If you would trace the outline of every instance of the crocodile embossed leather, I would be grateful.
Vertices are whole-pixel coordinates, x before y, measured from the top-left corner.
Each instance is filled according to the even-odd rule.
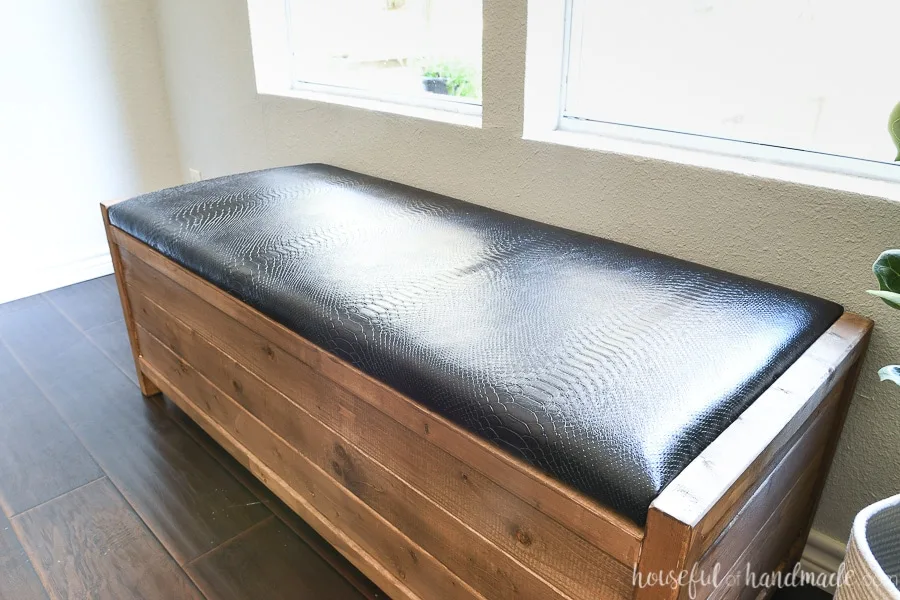
[[[110,222],[195,273],[359,369],[643,525],[652,499],[843,313],[840,306],[814,297],[622,244],[550,226],[395,183],[324,165],[303,165],[230,176],[151,193],[110,207]]]

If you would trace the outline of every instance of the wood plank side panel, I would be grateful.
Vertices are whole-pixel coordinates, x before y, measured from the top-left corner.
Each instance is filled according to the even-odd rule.
[[[279,424],[280,432],[274,432],[267,426],[268,435],[286,434],[280,437],[306,465],[313,465],[330,476],[332,485],[339,486],[360,500],[451,570],[464,576],[469,583],[487,597],[511,600],[516,597],[535,598],[565,598],[562,594],[415,490],[384,467],[370,459],[332,431],[300,410],[283,411],[286,405],[272,390],[258,386],[248,392],[247,397],[259,400],[257,407],[276,410],[268,415]],[[221,393],[224,401],[234,403],[240,418],[246,415],[266,425],[233,397],[244,388],[238,377],[227,379],[233,385],[227,394],[218,387],[214,390],[206,372],[165,348],[158,340],[139,325],[139,339],[145,349],[144,357],[156,367],[168,361],[169,368],[180,363],[211,384],[197,387],[201,394]],[[230,366],[236,370],[240,368],[233,360]],[[227,361],[222,372],[228,374]],[[218,421],[227,428],[229,423]]]
[[[639,555],[643,531],[628,520],[530,466],[516,459],[311,344],[290,331],[174,263],[122,231],[112,228],[113,238],[121,245],[126,271],[134,266],[151,286],[174,282],[224,313],[266,341],[262,347],[248,347],[246,353],[237,353],[234,358],[251,360],[260,353],[276,363],[287,354],[301,361],[377,409],[419,434],[492,480],[502,482],[506,489],[624,564],[633,564]]]
[[[762,593],[774,591],[774,586],[766,585],[777,581],[778,573],[788,566],[784,560],[803,526],[810,509],[810,503],[823,453],[819,453],[815,461],[799,474],[797,482],[770,515],[764,524],[755,531],[748,531],[744,543],[744,551],[721,579],[721,585],[710,592],[710,600],[724,598],[755,598]]]
[[[367,407],[362,401],[323,380],[302,363],[288,360],[277,366],[258,361],[253,365],[240,364],[206,338],[213,331],[231,331],[241,325],[222,322],[229,318],[196,298],[180,297],[169,309],[178,313],[176,317],[145,296],[153,293],[159,302],[172,294],[164,290],[132,290],[138,321],[161,342],[191,364],[284,439],[300,450],[305,435],[298,431],[297,413],[323,424],[343,438],[345,446],[358,449],[489,540],[511,556],[573,597],[594,598],[606,587],[610,595],[630,594],[631,567],[619,563],[564,527],[388,417]],[[206,330],[199,333],[182,322],[181,317],[196,322],[207,319]],[[344,457],[323,457],[326,466]],[[243,347],[262,345],[262,340],[256,339]],[[247,329],[240,339],[253,334]],[[247,367],[256,366],[256,374]]]
[[[778,575],[791,566],[785,559],[798,538],[797,533],[802,530],[808,516],[818,474],[824,452],[820,452],[813,463],[798,475],[797,482],[771,514],[764,525],[748,535],[744,544],[744,551],[731,568],[721,579],[722,583],[710,594],[710,599],[731,598],[748,599],[770,594],[775,591],[773,583],[777,581]]]
[[[813,498],[812,493],[815,483],[814,476],[822,466],[822,458],[840,408],[840,402],[843,386],[842,381],[823,402],[823,411],[810,418],[811,423],[803,429],[803,433],[782,460],[758,487],[725,530],[697,563],[698,572],[712,574],[718,565],[719,574],[733,573],[746,567],[742,559],[748,548],[748,540],[752,540],[758,532],[764,530],[774,515],[806,509],[810,511]],[[788,537],[790,542],[805,533],[806,519],[796,519],[782,525],[782,534]],[[695,586],[696,597],[705,597],[713,592],[713,581],[708,580]],[[784,557],[774,556],[775,564]],[[761,565],[751,564],[754,569]],[[800,507],[791,506],[800,502]]]
[[[733,487],[725,496],[729,506],[728,510],[720,510],[716,520],[709,519],[701,522],[705,527],[694,527],[691,545],[686,563],[691,564],[699,560],[717,546],[739,515],[745,513],[749,504],[760,501],[759,493],[763,487],[772,484],[771,479],[776,472],[781,471],[780,477],[789,479],[798,476],[808,462],[823,449],[833,435],[833,426],[840,410],[841,396],[847,376],[837,381],[825,397],[796,429],[791,437],[776,449],[771,449],[766,460],[753,469],[753,475],[742,478],[741,485]],[[783,494],[791,487],[787,485],[779,490]],[[791,465],[785,464],[791,456]],[[788,474],[793,469],[793,475]]]
[[[802,532],[786,560],[788,566],[800,560],[818,508],[828,475],[831,469],[841,434],[849,411],[850,403],[854,395],[863,363],[863,357],[870,341],[870,336],[866,336],[861,343],[862,348],[860,357],[845,378],[837,411],[832,428],[830,437],[827,441],[817,479],[811,494],[812,507]]]
[[[393,597],[415,599],[422,598],[412,589],[429,589],[441,597],[456,599],[484,598],[365,505],[334,482],[328,475],[309,463],[286,444],[176,357],[168,359],[164,350],[159,357],[141,355],[142,366],[159,385],[162,391],[277,495],[380,587]]]

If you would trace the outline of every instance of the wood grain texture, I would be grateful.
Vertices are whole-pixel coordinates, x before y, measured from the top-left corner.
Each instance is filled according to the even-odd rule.
[[[848,415],[851,401],[854,395],[864,361],[861,354],[860,358],[845,377],[831,434],[826,442],[817,478],[810,495],[810,512],[806,517],[806,522],[797,541],[786,559],[786,564],[789,566],[800,560],[824,491],[827,478],[832,466],[842,431]],[[864,355],[870,340],[870,335],[863,342],[862,352]]]
[[[130,342],[124,320],[119,320],[87,330],[85,334],[110,360],[114,364],[130,379],[138,386],[138,380],[134,367],[130,349]]]
[[[203,598],[192,583],[138,518],[108,480],[100,479],[13,518],[12,523],[54,598],[90,598],[116,600],[127,598],[141,598],[161,600]]]
[[[559,592],[486,539],[480,536],[382,465],[373,460],[342,438],[254,378],[239,376],[240,367],[229,359],[219,363],[219,372],[230,386],[228,397],[271,429],[300,454],[324,471],[351,493],[420,545],[423,549],[456,573],[466,573],[470,584],[489,598],[552,598],[560,596]],[[627,591],[628,568],[610,560],[611,566],[587,573],[594,576],[593,591],[584,590],[584,594],[620,597]],[[165,361],[157,352],[156,342],[139,324],[139,336],[147,360],[157,366]],[[523,545],[530,545],[529,534],[519,530]],[[616,590],[613,581],[622,584]]]
[[[813,488],[817,473],[824,467],[822,459],[839,411],[843,385],[838,385],[822,403],[824,410],[811,417],[812,421],[803,429],[803,433],[791,446],[788,452],[745,503],[725,530],[697,562],[699,569],[712,574],[717,564],[720,572],[725,575],[745,572],[748,566],[747,554],[748,544],[759,532],[765,530],[774,515],[780,515],[785,512],[798,513],[808,512],[814,499]],[[789,545],[806,534],[804,518],[792,518],[780,524],[781,534]],[[696,597],[704,597],[713,594],[714,587],[711,580],[695,586]],[[749,568],[755,572],[762,572],[767,568],[771,570],[775,565],[759,564],[758,555],[755,562],[749,562]],[[772,555],[775,564],[784,558],[783,554]]]
[[[46,600],[47,596],[37,574],[14,532],[8,519],[0,512],[0,600]]]
[[[143,366],[149,375],[161,386],[164,393],[208,434],[221,445],[258,479],[307,522],[344,556],[351,560],[368,577],[382,588],[391,598],[420,599],[400,578],[396,576],[368,551],[367,547],[360,544],[341,529],[340,524],[333,523],[305,496],[297,492],[291,484],[270,468],[249,449],[241,444],[234,435],[205,413],[159,371],[142,358]],[[389,545],[385,547],[388,552],[399,545]],[[393,536],[387,528],[389,538]],[[473,592],[471,597],[478,597]]]
[[[372,600],[384,600],[388,596],[355,567],[293,510],[279,498],[187,414],[169,399],[161,396],[161,405],[168,416],[180,426],[256,496],[261,500],[266,507],[320,557],[337,572],[365,598]]]
[[[0,508],[8,516],[19,513],[101,477],[103,473],[79,441],[23,370],[4,344],[0,342],[0,381],[3,387],[0,397]]]
[[[320,468],[271,431],[222,391],[218,389],[185,362],[149,336],[141,336],[147,345],[142,359],[143,365],[170,397],[191,415],[194,406],[229,433],[232,438],[305,499],[316,514],[306,520],[314,523],[316,519],[327,518],[368,554],[390,569],[391,577],[414,590],[428,590],[443,598],[467,598],[482,597],[437,560]],[[384,589],[383,581],[366,571],[365,565],[356,565]],[[198,404],[192,406],[185,401],[188,397]],[[284,499],[290,504],[290,497]]]
[[[278,519],[272,517],[203,556],[185,568],[208,600],[242,600],[258,598],[269,600],[295,600],[299,598],[345,600],[360,600],[364,597],[338,573]]]
[[[162,285],[168,280],[191,292],[266,340],[262,348],[256,348],[277,362],[279,353],[285,353],[308,365],[325,377],[412,430],[426,435],[431,442],[492,480],[503,484],[506,489],[550,517],[562,523],[578,535],[625,564],[631,564],[639,554],[643,531],[630,521],[463,429],[301,338],[291,331],[204,281],[120,230],[111,228],[112,238],[120,245],[127,279],[145,277],[145,286]],[[141,269],[141,263],[151,266],[151,270]],[[128,270],[137,267],[135,274]]]
[[[113,366],[106,357],[48,303],[42,302],[32,306],[27,316],[30,325],[17,322],[7,328],[6,318],[0,318],[0,332],[43,392],[84,446],[179,562],[187,562],[269,516],[269,511],[224,468],[166,415],[155,402],[146,400],[132,382]],[[28,335],[33,329],[41,335]]]
[[[687,556],[690,549],[692,531],[690,527],[666,513],[651,507],[648,513],[645,539],[640,560],[634,574],[633,582],[634,586],[633,597],[637,600],[674,600],[681,594],[683,582],[679,578],[684,571],[689,571]]]
[[[736,538],[739,534],[744,543],[739,546],[742,550],[726,570],[723,563],[721,585],[714,589],[698,589],[698,597],[721,598],[754,598],[761,592],[770,588],[763,583],[785,566],[781,564],[803,526],[804,517],[808,510],[819,463],[818,461],[801,472],[798,479],[782,493],[782,500],[767,513],[764,521],[734,534]],[[739,550],[736,544],[734,550]]]
[[[108,213],[108,204],[101,204],[100,207],[114,270],[124,320],[130,339],[130,346],[135,367],[135,371],[139,386],[143,395],[151,396],[159,393],[159,389],[145,376],[140,372],[140,351],[137,341],[134,321],[124,279],[124,270],[121,263],[121,254],[120,249],[113,236],[113,229],[110,223]]]
[[[353,461],[358,471],[361,462],[391,473],[483,536],[499,549],[573,598],[593,598],[607,586],[610,596],[626,592],[631,570],[509,492],[382,413],[369,409],[365,403],[314,373],[307,365],[284,355],[276,365],[262,352],[249,362],[258,370],[255,374],[230,357],[199,333],[180,321],[180,317],[206,323],[205,334],[243,328],[198,298],[179,297],[179,302],[168,304],[175,317],[145,296],[152,295],[160,302],[173,298],[173,292],[163,288],[143,289],[129,285],[137,320],[149,332],[229,395],[294,447],[309,456],[303,444],[312,437],[330,436],[334,441],[322,447],[340,443],[347,453],[339,457],[328,451],[313,459],[321,468],[334,470],[332,464]],[[247,329],[239,338],[244,349],[265,345]],[[370,504],[380,502],[384,494],[368,499],[366,492],[380,486],[371,480],[359,495]],[[515,570],[522,569],[505,558],[501,560]],[[315,436],[310,430],[323,431],[322,423],[328,431]],[[422,512],[421,504],[415,504],[414,513]],[[498,589],[485,594],[499,597]],[[509,581],[508,569],[499,569]],[[448,567],[452,563],[436,554]],[[476,535],[476,546],[484,542]],[[466,560],[474,558],[470,549]],[[521,584],[509,583],[522,590]]]

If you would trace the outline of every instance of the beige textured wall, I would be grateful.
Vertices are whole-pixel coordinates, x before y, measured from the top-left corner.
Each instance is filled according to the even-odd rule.
[[[522,0],[490,0],[485,2],[484,128],[474,129],[326,104],[256,96],[245,0],[158,0],[161,43],[183,168],[199,168],[206,178],[255,168],[318,161],[368,173],[550,223],[618,240],[823,296],[876,319],[878,323],[869,356],[816,524],[827,534],[845,539],[854,513],[864,505],[900,489],[900,389],[877,384],[876,367],[900,356],[900,317],[862,292],[874,282],[868,269],[881,250],[899,243],[900,205],[886,200],[621,155],[530,142],[521,140],[526,6]]]

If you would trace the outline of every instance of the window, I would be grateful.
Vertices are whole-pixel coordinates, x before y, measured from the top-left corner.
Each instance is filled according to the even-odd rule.
[[[899,178],[900,167],[889,163],[898,155],[888,131],[888,117],[900,98],[896,49],[900,2],[893,0],[662,0],[569,0],[567,8],[563,92],[558,107],[558,128],[605,133],[656,142],[827,167]]]
[[[480,114],[481,94],[482,0],[287,0],[293,88],[441,109],[470,114]]]

